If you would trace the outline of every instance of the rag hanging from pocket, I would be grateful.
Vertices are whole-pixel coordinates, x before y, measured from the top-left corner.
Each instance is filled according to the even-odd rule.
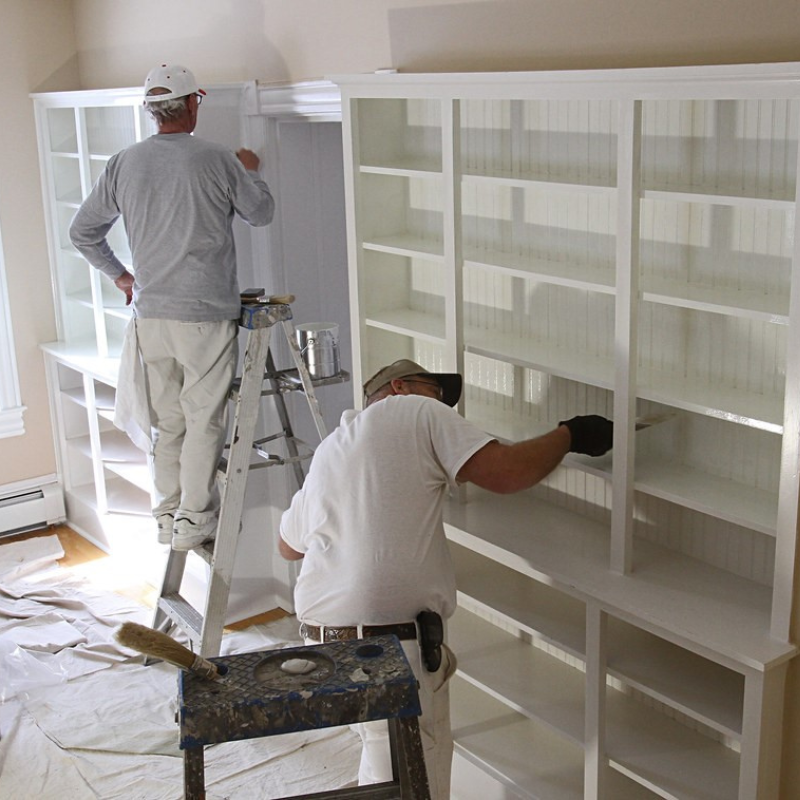
[[[137,447],[147,453],[152,451],[152,435],[149,400],[147,396],[145,372],[139,349],[135,317],[127,324],[122,347],[116,394],[113,423],[116,427],[125,432]]]

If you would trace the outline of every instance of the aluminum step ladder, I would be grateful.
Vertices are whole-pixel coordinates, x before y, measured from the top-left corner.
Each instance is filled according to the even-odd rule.
[[[286,393],[300,391],[306,397],[320,441],[327,435],[314,386],[341,382],[350,378],[344,371],[331,378],[312,379],[295,338],[291,309],[288,303],[268,303],[243,304],[239,325],[249,330],[241,377],[233,382],[230,399],[236,403],[228,455],[221,460],[220,475],[224,474],[219,517],[215,539],[193,550],[211,566],[203,614],[179,594],[188,552],[170,550],[152,628],[167,632],[177,626],[186,634],[194,651],[205,657],[219,655],[240,529],[247,480],[250,469],[266,466],[287,465],[292,466],[299,489],[305,479],[301,462],[313,455],[313,450],[294,436],[284,397]],[[279,433],[259,440],[254,438],[263,396],[273,396],[281,429]],[[278,324],[283,329],[295,367],[287,370],[276,371],[270,347],[271,330]],[[269,454],[264,445],[278,439],[284,439],[288,456]]]

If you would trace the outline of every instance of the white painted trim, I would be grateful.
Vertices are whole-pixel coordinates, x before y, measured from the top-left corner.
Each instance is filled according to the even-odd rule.
[[[63,489],[54,474],[42,477],[0,486],[0,535],[65,522],[66,516]]]
[[[347,96],[357,93],[359,97],[391,97],[432,96],[463,99],[473,97],[487,99],[508,97],[510,93],[519,98],[554,99],[591,96],[595,99],[642,99],[655,93],[660,98],[692,98],[723,99],[727,97],[775,97],[778,91],[785,90],[788,96],[796,96],[797,81],[800,76],[800,62],[785,63],[579,70],[515,72],[441,73],[371,73],[328,76],[330,81],[344,88]]]
[[[0,235],[0,313],[0,363],[0,439],[25,434],[23,415],[26,408],[21,402],[10,307],[5,274],[5,264],[3,255],[2,238]]]
[[[262,84],[252,81],[237,83],[208,85],[207,90],[241,89],[244,94],[244,113],[248,116],[263,116],[311,121],[341,121],[341,96],[338,84],[325,80],[292,83]],[[66,107],[71,108],[96,105],[100,95],[104,105],[129,105],[139,99],[142,91],[140,87],[128,87],[119,89],[97,90],[85,90],[69,92],[34,93],[29,96],[34,100],[45,101],[49,107]]]
[[[100,103],[104,106],[136,106],[139,102],[143,103],[143,91],[142,86],[135,86],[105,89],[94,89],[32,93],[28,96],[35,101],[45,101],[48,108],[59,107],[65,108],[86,107],[94,107]],[[230,82],[228,83],[203,84],[204,88],[210,91],[241,89],[247,82]]]
[[[59,483],[59,476],[54,473],[50,473],[37,477],[0,485],[0,497],[6,496],[42,488],[47,485]]]
[[[0,409],[0,438],[8,438],[23,435],[25,432],[23,415],[27,408],[24,404],[11,408],[6,408]]]
[[[257,96],[255,109],[249,112],[271,117],[309,121],[341,121],[341,96],[338,86],[329,81],[310,81],[291,84],[267,85],[260,85],[256,87]]]

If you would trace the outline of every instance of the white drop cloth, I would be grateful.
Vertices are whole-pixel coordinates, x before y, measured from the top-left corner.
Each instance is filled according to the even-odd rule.
[[[131,599],[92,586],[88,581],[55,564],[63,553],[54,535],[0,546],[0,797],[21,800],[113,800],[179,800],[183,795],[183,762],[176,719],[178,669],[164,663],[144,667],[142,657],[118,646],[112,637],[118,625],[129,620],[149,625],[153,612]],[[355,784],[361,747],[359,738],[347,728],[330,729],[221,744],[205,748],[207,800],[249,800],[309,794]],[[300,643],[294,617],[224,635],[222,654],[256,651]]]

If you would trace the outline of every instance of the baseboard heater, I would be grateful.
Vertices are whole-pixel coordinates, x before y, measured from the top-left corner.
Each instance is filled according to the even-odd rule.
[[[65,520],[65,511],[63,494],[60,484],[52,483],[40,486],[24,488],[5,493],[0,492],[0,537],[42,528]]]

